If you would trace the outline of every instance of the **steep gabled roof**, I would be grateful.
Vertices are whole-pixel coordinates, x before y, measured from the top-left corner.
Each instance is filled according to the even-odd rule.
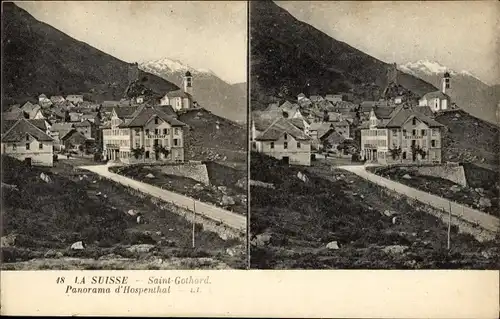
[[[391,114],[392,114],[395,108],[393,107],[374,107],[372,110],[374,111],[375,115],[378,119],[387,119],[391,118]]]
[[[120,119],[132,117],[137,110],[138,109],[137,107],[129,106],[125,106],[121,107],[115,107],[114,110],[117,115]]]
[[[384,125],[386,127],[401,127],[409,119],[413,117],[417,117],[416,118],[430,127],[443,127],[444,125],[420,113],[415,111],[410,108],[401,108],[392,118],[389,122]]]
[[[47,123],[45,119],[27,119],[27,121],[34,125],[38,128],[44,132],[46,132],[48,127],[47,128]],[[2,122],[1,129],[2,134],[8,131],[13,125],[17,123],[18,120],[6,120],[2,118]]]
[[[333,129],[329,129],[324,135],[320,137],[320,140],[324,141],[326,139],[336,144],[339,144],[343,142],[346,138],[341,134],[337,132]]]
[[[81,127],[92,126],[92,123],[90,121],[86,120],[79,122],[75,122],[74,125],[75,129],[77,127]]]
[[[24,112],[21,110],[16,110],[18,111],[4,112],[2,114],[2,119],[7,120],[16,120],[20,119],[25,118]]]
[[[295,126],[288,120],[283,118],[279,118],[272,123],[265,131],[256,138],[256,140],[261,141],[271,141],[278,140],[285,132],[293,137],[297,140],[310,140],[310,137],[308,136]]]
[[[298,128],[302,130],[306,129],[305,128],[305,119],[297,118],[291,118],[293,119],[289,119],[290,123],[291,123]]]
[[[2,142],[19,142],[25,139],[26,134],[30,135],[39,141],[53,141],[53,139],[44,132],[34,125],[25,119],[20,119],[7,131],[5,133],[2,137]]]
[[[145,125],[152,117],[157,117],[173,126],[185,126],[186,124],[176,119],[175,117],[164,112],[161,107],[155,106],[151,106],[141,105],[134,114],[131,118],[130,122],[122,123],[119,127],[141,127]]]
[[[62,123],[55,123],[51,126],[50,130],[54,132],[59,131],[63,131],[70,130],[74,127],[73,125],[75,124],[71,123],[64,122]]]
[[[311,123],[310,130],[311,131],[317,131],[317,135],[319,139],[320,138],[329,131],[332,127],[332,123],[326,122],[314,122],[316,123]]]

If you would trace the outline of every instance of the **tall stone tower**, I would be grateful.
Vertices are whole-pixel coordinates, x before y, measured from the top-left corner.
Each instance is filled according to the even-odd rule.
[[[442,93],[446,94],[447,89],[450,89],[450,74],[449,72],[445,72],[441,81]]]
[[[387,70],[387,83],[388,85],[392,83],[393,83],[396,85],[398,85],[398,72],[397,65],[398,64],[394,63],[390,65]]]
[[[190,71],[187,71],[184,76],[183,79],[183,91],[193,96],[193,89],[192,76]]]

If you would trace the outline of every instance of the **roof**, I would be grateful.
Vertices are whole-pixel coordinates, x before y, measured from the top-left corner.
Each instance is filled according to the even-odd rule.
[[[391,115],[395,109],[394,107],[373,107],[372,109],[374,112],[376,117],[380,119],[387,119],[391,118]]]
[[[41,107],[37,104],[32,104],[32,103],[28,101],[29,102],[27,102],[20,108],[24,111],[28,113],[33,111],[32,110],[38,107],[39,108]]]
[[[321,101],[325,99],[322,96],[318,95],[312,95],[311,97],[310,95],[310,99],[312,102]]]
[[[344,126],[349,125],[349,121],[348,123],[346,120],[340,120],[342,121],[334,122],[329,123],[334,126]]]
[[[260,131],[264,131],[275,122],[277,118],[268,118],[256,117],[258,118],[253,117],[252,119],[256,130]]]
[[[143,105],[138,108],[129,121],[121,124],[120,127],[141,127],[145,125],[152,117],[157,117],[173,126],[185,126],[186,124],[176,119],[175,117],[164,112],[162,108],[157,106],[149,106]]]
[[[82,141],[84,141],[88,140],[88,138],[80,132],[74,129],[72,129],[63,136],[59,138],[62,140],[66,140],[73,137],[73,138],[77,138]]]
[[[289,120],[293,125],[302,130],[306,129],[305,128],[305,124],[304,121],[306,120],[299,118],[291,118],[293,119],[289,119]]]
[[[25,139],[26,134],[30,135],[39,141],[53,141],[53,139],[43,131],[25,119],[19,119],[2,137],[2,142],[19,142]]]
[[[125,118],[132,117],[134,113],[138,108],[136,107],[130,106],[126,106],[124,107],[117,107],[113,108],[115,112],[119,118]]]
[[[269,141],[278,140],[285,132],[293,137],[297,140],[310,140],[310,137],[308,136],[298,128],[292,124],[289,120],[283,118],[279,118],[272,123],[265,131],[256,138],[256,140],[261,141]]]
[[[56,132],[56,131],[60,131],[71,130],[73,127],[74,123],[70,123],[64,122],[62,123],[55,123],[51,126],[50,130]]]
[[[190,94],[179,89],[180,90],[177,90],[166,93],[166,96],[170,98],[178,97],[185,98],[190,98],[191,96],[191,94]]]
[[[337,132],[333,129],[329,129],[321,138],[320,136],[320,140],[324,140],[327,139],[332,142],[336,144],[339,144],[343,142],[346,138],[341,134]]]
[[[67,95],[66,99],[69,98],[83,98],[83,95]]]
[[[47,121],[44,119],[25,119],[29,122],[34,125],[41,130],[45,132],[47,131]],[[2,126],[1,128],[2,134],[9,130],[16,122],[17,124],[17,120],[6,120],[2,118]]]
[[[2,114],[2,119],[5,120],[17,120],[23,118],[25,118],[24,113],[23,111],[19,110],[18,111],[4,112]]]
[[[317,135],[319,139],[320,138],[329,131],[332,127],[332,123],[324,122],[314,122],[316,123],[311,123],[310,130],[311,131],[317,131]]]
[[[427,116],[415,111],[410,108],[401,108],[391,119],[388,123],[385,124],[385,127],[400,127],[410,118],[415,117],[430,127],[443,127],[444,125],[434,120]]]
[[[73,124],[75,128],[77,127],[92,126],[91,122],[87,120],[83,120],[85,121],[77,122],[76,122]]]
[[[47,98],[47,96],[46,95],[42,93],[42,94],[39,95],[39,98]]]
[[[432,99],[437,98],[442,99],[446,99],[450,100],[452,98],[446,94],[440,91],[433,91],[435,92],[430,92],[426,94],[421,98],[424,99]]]

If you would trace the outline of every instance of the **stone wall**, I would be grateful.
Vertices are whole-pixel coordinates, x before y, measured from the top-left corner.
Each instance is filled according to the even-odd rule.
[[[442,164],[444,165],[428,166],[420,166],[416,167],[416,171],[421,175],[438,177],[449,180],[464,187],[468,186],[467,185],[467,181],[464,170],[463,166],[456,164]]]
[[[179,164],[175,164],[161,165],[156,167],[161,170],[164,174],[184,177],[193,179],[205,185],[209,185],[210,183],[208,172],[206,165],[199,162],[191,162],[187,163]]]

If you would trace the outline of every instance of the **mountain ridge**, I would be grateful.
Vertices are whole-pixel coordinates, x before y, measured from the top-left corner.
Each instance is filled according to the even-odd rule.
[[[86,43],[73,38],[65,33],[35,18],[26,11],[11,2],[2,3],[2,17],[3,35],[2,39],[3,59],[3,70],[2,79],[7,85],[2,86],[2,101],[4,105],[10,103],[36,99],[39,94],[44,93],[48,95],[85,94],[87,98],[95,101],[114,100],[122,98],[129,83],[128,73],[130,64],[93,47]],[[178,89],[176,85],[157,76],[140,70],[138,77],[142,84],[156,92],[162,93]]]

